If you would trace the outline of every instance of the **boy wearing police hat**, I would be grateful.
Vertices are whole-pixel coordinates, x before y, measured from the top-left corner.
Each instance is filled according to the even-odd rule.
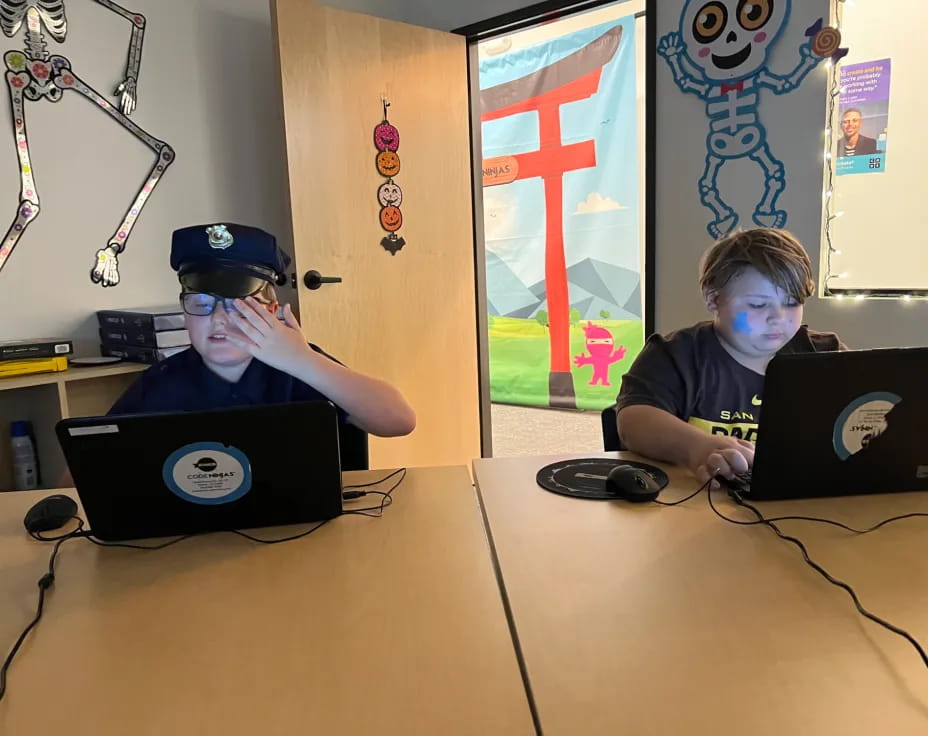
[[[144,372],[112,407],[109,414],[216,409],[238,406],[328,399],[342,410],[340,416],[365,431],[378,436],[398,436],[410,433],[415,428],[415,414],[398,390],[385,382],[359,373],[340,364],[316,346],[307,343],[288,304],[283,310],[283,323],[276,316],[278,305],[274,284],[283,282],[290,259],[277,245],[274,236],[257,228],[231,224],[189,226],[173,232],[170,264],[177,273],[182,289],[180,297],[192,347],[157,364]]]

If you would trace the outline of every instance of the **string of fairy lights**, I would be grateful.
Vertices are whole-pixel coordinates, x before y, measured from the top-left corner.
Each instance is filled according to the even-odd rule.
[[[832,229],[834,221],[843,216],[843,212],[835,210],[834,181],[836,176],[835,133],[836,116],[841,89],[840,80],[840,62],[835,63],[828,59],[825,66],[829,76],[826,123],[824,135],[825,181],[823,192],[823,204],[824,242],[826,247],[824,268],[825,272],[823,282],[824,296],[835,296],[831,281],[845,277],[843,273],[835,274],[832,270],[833,255],[840,255],[840,251],[834,246]],[[832,0],[831,23],[840,30],[843,25],[843,0]]]
[[[847,273],[834,271],[833,257],[842,255],[842,251],[834,245],[834,225],[845,213],[836,207],[835,181],[837,173],[837,153],[840,97],[842,93],[841,78],[841,61],[835,62],[828,60],[825,65],[828,76],[828,89],[826,127],[824,133],[824,148],[825,170],[823,195],[824,261],[823,296],[839,299],[852,298],[857,300],[872,299],[893,299],[907,301],[917,299],[928,300],[928,290],[873,290],[842,288],[839,282],[847,277]],[[854,0],[831,0],[831,23],[836,28],[843,29],[845,8],[856,6]]]

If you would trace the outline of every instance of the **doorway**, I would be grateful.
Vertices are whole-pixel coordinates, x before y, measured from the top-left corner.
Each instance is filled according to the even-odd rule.
[[[524,21],[484,30],[470,42],[471,100],[475,161],[475,225],[477,244],[478,313],[481,350],[484,456],[531,455],[602,450],[600,411],[613,403],[625,372],[640,351],[652,325],[647,275],[650,265],[646,245],[646,16],[644,0],[586,4],[584,10],[530,24]]]

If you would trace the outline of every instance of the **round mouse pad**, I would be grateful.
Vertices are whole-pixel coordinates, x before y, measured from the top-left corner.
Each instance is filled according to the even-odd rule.
[[[669,479],[665,472],[654,466],[634,461],[602,458],[582,458],[561,461],[545,466],[538,471],[536,478],[538,485],[547,490],[562,495],[590,499],[614,499],[618,497],[606,491],[606,480],[609,472],[616,466],[623,465],[639,468],[649,473],[659,485],[661,490],[668,485]]]

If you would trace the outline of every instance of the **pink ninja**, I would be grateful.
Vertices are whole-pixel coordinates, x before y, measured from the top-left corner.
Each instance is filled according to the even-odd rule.
[[[604,386],[610,386],[608,373],[611,365],[622,360],[626,354],[625,346],[620,346],[614,350],[614,338],[607,329],[589,323],[583,327],[586,337],[586,348],[590,355],[586,356],[582,354],[574,357],[575,366],[582,367],[588,365],[593,365],[593,372],[592,377],[588,385],[593,386],[599,382]]]

